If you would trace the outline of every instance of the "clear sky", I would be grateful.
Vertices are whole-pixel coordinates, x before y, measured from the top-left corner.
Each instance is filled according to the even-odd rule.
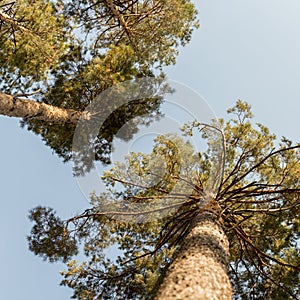
[[[300,142],[299,119],[300,103],[300,2],[296,0],[229,0],[225,1],[205,0],[196,2],[199,12],[201,27],[193,36],[192,42],[181,51],[177,64],[167,68],[168,77],[188,85],[204,96],[219,117],[223,117],[227,108],[233,105],[238,98],[248,101],[252,105],[256,121],[266,125],[279,136],[283,135],[295,141]],[[62,217],[68,217],[86,207],[87,203],[72,175],[72,166],[63,164],[43,143],[39,137],[19,128],[18,120],[0,116],[1,145],[0,150],[1,171],[0,175],[1,191],[1,213],[0,226],[2,245],[0,249],[1,270],[0,277],[1,299],[16,300],[22,299],[27,300],[64,300],[70,297],[72,291],[59,286],[60,279],[59,272],[64,266],[57,264],[50,265],[33,256],[28,250],[25,236],[29,233],[31,226],[27,218],[28,210],[37,205],[44,205],[54,207]]]

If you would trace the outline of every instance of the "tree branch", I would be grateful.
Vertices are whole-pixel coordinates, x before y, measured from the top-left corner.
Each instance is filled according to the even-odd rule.
[[[62,123],[77,123],[80,118],[84,118],[88,120],[90,117],[90,115],[86,113],[70,109],[65,109],[43,103],[32,100],[25,99],[14,97],[11,95],[0,92],[0,114],[11,117],[26,118],[31,118],[47,122]]]
[[[17,21],[12,18],[7,14],[3,12],[0,11],[0,21],[6,24],[11,26],[13,30],[18,30],[24,33],[31,33],[30,30],[29,30],[23,26]]]

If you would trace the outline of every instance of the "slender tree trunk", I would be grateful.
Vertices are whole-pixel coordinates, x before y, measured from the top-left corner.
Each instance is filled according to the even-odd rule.
[[[210,211],[203,211],[195,218],[193,226],[191,230],[184,240],[177,256],[171,265],[162,284],[155,299],[160,300],[188,299],[195,300],[228,300],[232,299],[232,288],[228,273],[229,243],[216,214]]]
[[[6,94],[0,92],[0,114],[11,117],[28,118],[32,118],[48,122],[59,123],[76,123],[80,117],[85,117],[88,119],[89,115],[85,115],[81,112],[70,109],[64,109],[39,102],[31,100],[16,98],[10,95]]]

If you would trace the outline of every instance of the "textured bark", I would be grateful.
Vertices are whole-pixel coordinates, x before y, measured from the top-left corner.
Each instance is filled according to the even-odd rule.
[[[28,118],[32,118],[48,122],[59,123],[76,123],[80,117],[84,117],[88,119],[89,115],[85,115],[81,112],[70,109],[64,109],[31,100],[16,98],[8,94],[0,93],[0,114],[11,117]]]
[[[182,243],[182,246],[177,256],[171,265],[161,286],[156,297],[157,300],[191,299],[192,300],[228,300],[232,299],[232,288],[228,273],[229,244],[226,236],[215,214],[209,211],[204,211],[199,214],[194,222],[193,227]]]

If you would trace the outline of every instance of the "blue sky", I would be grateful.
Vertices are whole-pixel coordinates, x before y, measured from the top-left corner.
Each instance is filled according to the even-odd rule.
[[[255,116],[255,121],[263,123],[279,136],[283,135],[295,141],[300,142],[299,124],[300,96],[300,2],[296,0],[281,1],[277,0],[229,0],[225,1],[205,0],[197,2],[201,27],[194,35],[191,43],[181,51],[176,65],[166,69],[169,78],[188,85],[201,94],[208,102],[218,116],[223,117],[227,108],[233,105],[238,98],[248,101],[252,105]],[[2,271],[0,275],[1,299],[17,300],[21,299],[30,300],[64,300],[70,297],[71,291],[65,288],[59,287],[60,277],[58,272],[64,267],[58,264],[50,265],[33,256],[28,250],[25,236],[29,233],[31,226],[27,218],[28,210],[37,205],[44,205],[54,207],[62,217],[68,217],[86,207],[87,203],[72,175],[72,166],[63,164],[43,143],[37,136],[19,128],[18,120],[0,116],[1,145],[0,149],[1,171],[0,177],[1,187],[1,213],[0,226],[2,241],[0,256]]]

